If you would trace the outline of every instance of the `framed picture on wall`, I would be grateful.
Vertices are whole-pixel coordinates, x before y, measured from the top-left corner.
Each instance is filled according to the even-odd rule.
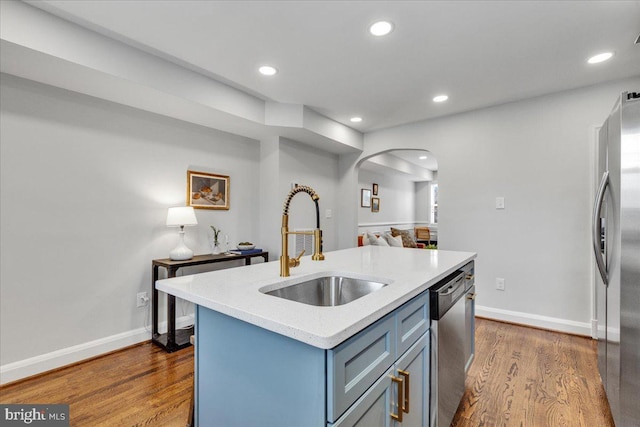
[[[361,207],[371,207],[371,190],[369,189],[361,189]]]
[[[373,197],[371,200],[371,208],[372,212],[379,212],[380,204],[380,199],[377,197]]]
[[[378,195],[378,185],[377,183],[373,183],[373,195],[376,196]]]
[[[188,170],[187,175],[187,205],[197,209],[210,209],[229,210],[230,205],[229,200],[230,195],[229,190],[230,180],[229,176]]]

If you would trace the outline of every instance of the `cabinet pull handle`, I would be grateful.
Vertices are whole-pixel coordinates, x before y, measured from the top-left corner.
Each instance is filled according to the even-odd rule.
[[[409,372],[402,370],[398,369],[398,373],[404,377],[404,400],[402,410],[407,413],[409,413],[410,401],[410,376]]]
[[[391,413],[391,418],[401,423],[403,420],[402,402],[404,401],[403,390],[404,389],[403,384],[403,378],[399,378],[391,375],[391,380],[398,385],[398,395],[397,414]]]

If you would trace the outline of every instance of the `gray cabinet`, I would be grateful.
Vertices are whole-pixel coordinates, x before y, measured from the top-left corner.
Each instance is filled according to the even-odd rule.
[[[428,400],[429,368],[429,299],[426,291],[331,350],[317,348],[200,306],[197,310],[195,359],[196,363],[196,425],[210,425],[239,426],[345,427],[350,426],[426,426],[429,415]],[[399,425],[391,415],[404,419]]]
[[[429,334],[425,333],[396,363],[396,370],[404,380],[404,399],[406,404],[403,407],[403,419],[401,425],[403,427],[423,427],[429,425],[429,388],[430,374],[429,370],[430,362],[430,357]],[[406,373],[404,376],[400,373]]]
[[[414,426],[427,426],[429,417],[429,369],[430,365],[429,348],[429,299],[426,291],[328,353],[328,406],[327,421],[330,426],[387,426],[391,425]]]
[[[429,338],[427,332],[418,341],[355,402],[335,424],[328,424],[332,427],[420,427],[428,426],[429,414],[428,398],[429,388]]]
[[[393,425],[393,420],[391,417],[391,406],[392,404],[394,383],[392,381],[394,369],[390,368],[378,379],[336,423],[328,425],[335,427],[389,427]]]
[[[395,363],[396,328],[394,315],[389,315],[382,319],[332,350],[328,351],[327,364],[327,381],[329,395],[327,413],[327,419],[329,423],[335,422],[341,414],[363,395],[374,382]]]

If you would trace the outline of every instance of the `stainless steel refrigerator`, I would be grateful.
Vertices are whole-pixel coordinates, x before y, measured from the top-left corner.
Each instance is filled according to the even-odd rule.
[[[610,116],[604,123],[599,133],[598,166],[601,178],[593,210],[593,244],[597,267],[602,281],[597,284],[596,303],[597,307],[598,365],[614,419],[616,427],[640,427],[640,93],[625,92],[616,103]]]

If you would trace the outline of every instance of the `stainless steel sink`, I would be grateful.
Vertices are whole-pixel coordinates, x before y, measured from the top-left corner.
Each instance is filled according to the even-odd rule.
[[[319,306],[337,306],[346,304],[382,288],[388,285],[385,283],[334,275],[307,280],[281,288],[265,292],[265,294],[274,296],[310,305]]]

